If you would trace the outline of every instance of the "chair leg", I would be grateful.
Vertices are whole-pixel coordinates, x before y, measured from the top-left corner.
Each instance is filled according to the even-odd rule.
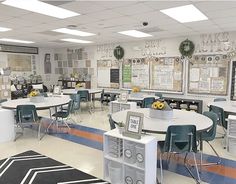
[[[163,173],[162,160],[162,153],[160,153],[160,168],[161,178],[160,183],[162,184],[163,182]]]
[[[201,182],[201,181],[197,165],[195,153],[193,153],[194,161],[195,168],[197,173],[197,178],[195,177],[190,169],[187,165],[187,158],[188,154],[187,152],[184,159],[184,163],[185,167],[191,176],[197,183],[198,184]]]

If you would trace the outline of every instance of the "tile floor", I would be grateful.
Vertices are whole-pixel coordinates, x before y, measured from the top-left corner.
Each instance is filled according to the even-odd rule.
[[[36,133],[30,130],[26,130],[24,136],[19,138],[18,140],[14,142],[0,143],[0,159],[29,150],[33,150],[40,153],[48,156],[78,169],[98,177],[103,178],[103,158],[102,151],[95,149],[82,145],[65,140],[51,135],[47,135],[40,141],[37,140]],[[108,119],[107,115],[109,111],[107,105],[104,111],[100,111],[102,109],[96,108],[94,113],[90,114],[87,112],[86,107],[82,104],[82,110],[79,116],[73,116],[73,119],[77,121],[81,125],[95,128],[103,130],[109,130],[109,126]],[[165,184],[171,184],[175,183],[188,184],[195,183],[193,179],[174,173],[175,172],[164,171],[164,178]],[[217,150],[221,157],[233,160],[236,160],[236,155],[232,155],[222,148],[221,141],[222,140],[218,139],[212,143]],[[204,152],[208,154],[212,154],[212,152],[208,146],[204,145]],[[41,115],[47,116],[49,115],[48,111],[42,111],[38,113]],[[163,136],[158,136],[157,135],[158,139],[163,139]],[[100,104],[96,104],[97,107],[100,107]]]

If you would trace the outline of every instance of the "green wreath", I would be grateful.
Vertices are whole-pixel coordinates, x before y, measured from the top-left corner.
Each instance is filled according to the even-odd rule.
[[[123,58],[124,56],[124,50],[121,46],[117,46],[114,50],[114,52],[113,52],[116,59],[118,59],[118,60]]]
[[[192,57],[190,56],[192,56],[195,49],[195,46],[193,42],[187,39],[185,40],[180,43],[179,50],[182,56]]]

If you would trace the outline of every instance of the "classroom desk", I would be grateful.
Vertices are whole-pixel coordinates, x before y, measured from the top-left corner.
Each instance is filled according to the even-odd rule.
[[[64,105],[68,103],[71,99],[70,100],[69,96],[63,95],[58,95],[56,96],[46,97],[45,96],[44,101],[40,102],[32,102],[31,103],[30,98],[26,98],[11,100],[4,102],[1,104],[2,108],[9,109],[16,109],[17,105],[24,105],[28,104],[35,105],[36,109],[38,110],[49,109],[53,107]]]
[[[211,106],[209,105],[213,105],[219,107],[220,107],[226,112],[229,114],[234,114],[235,116],[236,112],[236,101],[219,101],[217,102],[211,102],[206,105],[209,107]]]
[[[143,125],[143,129],[142,129],[144,132],[162,134],[166,134],[167,130],[170,125],[194,125],[196,126],[196,130],[200,133],[203,131],[210,129],[212,127],[213,123],[211,119],[201,114],[191,111],[185,111],[181,110],[173,109],[173,118],[169,119],[169,120],[154,118],[150,118],[149,115],[149,108],[142,108],[138,109],[126,110],[114,113],[111,115],[112,119],[116,122],[121,122],[126,123],[126,118],[128,110],[129,111],[142,113],[144,114]],[[200,135],[200,150],[204,149],[203,148],[201,137],[201,133]]]

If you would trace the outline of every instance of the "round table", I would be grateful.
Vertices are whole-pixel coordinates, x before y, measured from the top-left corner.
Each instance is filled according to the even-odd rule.
[[[66,95],[77,94],[78,91],[88,90],[89,95],[90,94],[100,93],[103,91],[100,89],[63,89],[62,92],[65,96]]]
[[[230,113],[231,114],[236,114],[236,102],[234,101],[220,101],[216,102],[211,102],[206,105],[209,107],[211,106],[209,105],[213,105],[221,108],[226,112]]]
[[[58,106],[67,104],[71,100],[69,96],[63,95],[59,95],[57,96],[47,97],[46,96],[42,102],[32,102],[31,103],[30,98],[26,98],[11,100],[4,102],[1,104],[2,108],[9,109],[16,109],[17,105],[24,105],[28,104],[35,105],[35,106],[37,110],[49,109],[49,108]]]
[[[173,116],[174,117],[169,120],[162,119],[152,118],[149,117],[149,108],[142,108],[138,109],[132,109],[132,112],[139,112],[144,114],[143,126],[142,130],[146,132],[155,133],[166,134],[167,130],[170,125],[194,125],[196,126],[196,130],[199,132],[206,130],[212,127],[213,123],[212,120],[205,116],[201,114],[191,111],[186,111],[174,109],[173,112]],[[112,115],[112,119],[116,122],[121,122],[125,123],[126,121],[126,116],[128,111],[130,111],[131,110],[126,110],[124,111],[117,112],[113,114]]]

